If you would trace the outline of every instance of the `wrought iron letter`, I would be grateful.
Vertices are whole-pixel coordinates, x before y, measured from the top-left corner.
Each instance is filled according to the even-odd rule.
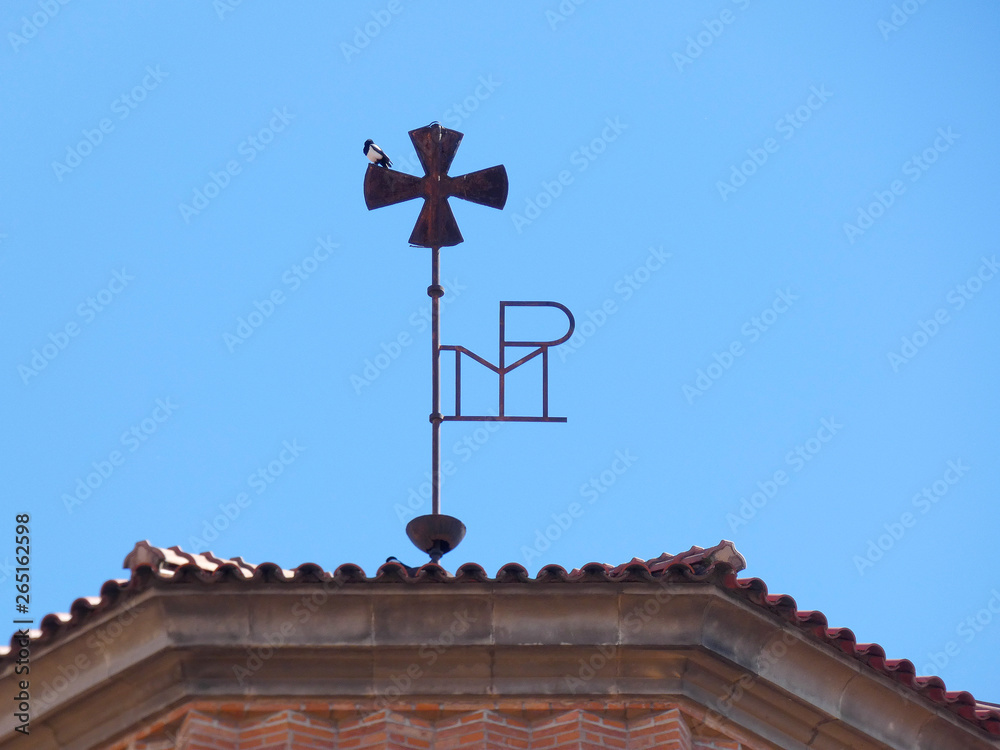
[[[548,411],[548,349],[565,342],[572,336],[575,329],[575,320],[570,310],[560,303],[548,301],[501,301],[499,315],[499,364],[495,365],[463,346],[443,345],[440,350],[455,351],[455,414],[442,417],[446,421],[520,421],[543,422],[566,422],[566,417],[550,417]],[[569,325],[566,333],[557,339],[540,341],[507,340],[505,331],[507,307],[553,307],[562,311],[568,317]],[[466,416],[461,413],[461,364],[464,354],[498,374],[498,400],[499,414],[495,416]],[[542,358],[542,416],[510,416],[505,413],[505,378],[506,374],[538,356]],[[508,347],[532,348],[529,352],[510,364],[506,364]]]

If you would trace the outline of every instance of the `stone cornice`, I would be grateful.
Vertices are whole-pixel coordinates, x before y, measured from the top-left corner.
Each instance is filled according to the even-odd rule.
[[[597,698],[624,701],[670,700],[705,706],[705,721],[751,737],[763,747],[897,748],[915,750],[999,748],[1000,742],[856,659],[812,638],[800,628],[709,583],[661,581],[577,582],[570,586],[485,581],[441,586],[361,580],[344,585],[316,581],[267,585],[155,583],[96,615],[32,655],[32,723],[30,739],[12,735],[11,714],[0,717],[0,748],[87,748],[104,743],[186,701],[229,697],[350,699],[375,707],[413,699],[437,704],[545,697],[567,705]],[[15,678],[8,668],[0,680],[1,694],[11,694]]]

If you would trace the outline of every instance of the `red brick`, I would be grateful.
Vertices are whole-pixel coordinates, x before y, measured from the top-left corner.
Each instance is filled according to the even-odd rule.
[[[416,702],[394,704],[391,710],[375,705],[374,699],[355,701],[314,699],[286,701],[272,699],[237,702],[230,700],[190,702],[151,719],[147,726],[99,750],[151,750],[162,747],[163,731],[172,726],[179,739],[176,750],[365,750],[599,750],[741,750],[739,743],[725,738],[692,740],[685,718],[675,704],[661,701],[630,704],[620,701],[551,701],[507,699],[483,701]],[[656,714],[638,707],[656,707]],[[532,725],[524,717],[534,718]]]

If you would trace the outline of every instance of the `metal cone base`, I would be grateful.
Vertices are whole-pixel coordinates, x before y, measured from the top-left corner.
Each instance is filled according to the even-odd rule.
[[[408,537],[417,548],[430,555],[432,562],[437,563],[443,555],[452,550],[463,540],[466,533],[466,527],[460,520],[451,516],[440,514],[430,514],[416,517],[407,524],[406,531]]]

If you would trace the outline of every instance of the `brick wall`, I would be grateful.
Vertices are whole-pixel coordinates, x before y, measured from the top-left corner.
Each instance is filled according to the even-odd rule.
[[[427,750],[604,750],[755,750],[749,745],[711,732],[712,737],[693,734],[685,714],[675,706],[636,705],[610,702],[588,702],[584,708],[533,701],[509,702],[486,707],[427,704],[409,704],[382,708],[311,701],[307,704],[293,702],[219,703],[201,701],[181,706],[159,720],[100,750]]]

